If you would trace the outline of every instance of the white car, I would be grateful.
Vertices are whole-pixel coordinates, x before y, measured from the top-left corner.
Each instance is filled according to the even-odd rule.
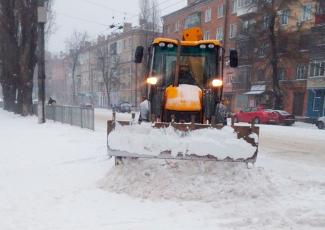
[[[325,116],[321,117],[320,117],[317,122],[316,124],[319,129],[324,129],[325,127]]]

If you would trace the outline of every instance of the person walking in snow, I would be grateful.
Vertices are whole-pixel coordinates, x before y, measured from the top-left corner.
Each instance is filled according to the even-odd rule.
[[[49,102],[48,100],[48,105],[55,105],[56,104],[56,100],[54,100],[54,99],[50,97]]]
[[[149,102],[146,97],[142,97],[142,101],[139,106],[140,108],[140,110],[139,123],[144,122],[149,122]]]
[[[222,123],[223,125],[227,125],[226,108],[227,107],[223,104],[223,100],[221,101],[219,101],[221,102],[217,104],[216,109],[216,115],[217,121],[218,123]]]

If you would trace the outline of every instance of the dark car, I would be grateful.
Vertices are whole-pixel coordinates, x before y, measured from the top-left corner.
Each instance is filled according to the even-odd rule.
[[[119,105],[120,111],[120,112],[125,113],[131,113],[132,105],[129,103],[122,103]]]
[[[127,113],[131,113],[132,107],[132,105],[131,104],[127,102],[124,102],[118,105],[114,105],[112,106],[112,110],[115,112]]]
[[[295,122],[295,116],[285,111],[281,110],[264,109],[263,107],[251,107],[249,108],[245,108],[244,110],[237,113],[234,115],[235,122],[253,122],[256,124],[276,124],[289,125],[293,125]]]
[[[325,129],[325,116],[324,116],[322,117],[321,117],[317,120],[316,125],[319,129]]]

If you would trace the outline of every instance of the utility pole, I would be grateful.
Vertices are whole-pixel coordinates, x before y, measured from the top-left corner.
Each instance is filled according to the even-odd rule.
[[[137,107],[138,103],[138,65],[139,64],[135,63],[135,107]]]
[[[39,0],[38,5],[38,47],[37,51],[38,73],[38,122],[41,124],[46,122],[45,115],[45,61],[45,46],[44,29],[46,21],[46,16],[45,1],[47,0]]]

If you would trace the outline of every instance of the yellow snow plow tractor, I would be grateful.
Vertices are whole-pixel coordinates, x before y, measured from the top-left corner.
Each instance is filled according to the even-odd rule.
[[[203,40],[201,28],[192,28],[184,31],[182,41],[168,38],[156,38],[148,50],[148,70],[146,82],[148,87],[147,93],[148,105],[148,123],[137,124],[133,118],[128,121],[117,121],[114,115],[112,120],[108,120],[107,133],[108,154],[116,158],[116,164],[121,163],[123,158],[143,158],[189,160],[217,161],[255,163],[258,151],[259,128],[254,126],[234,126],[233,121],[228,127],[225,112],[225,107],[222,103],[223,87],[223,75],[225,51],[219,40]],[[237,51],[231,50],[229,57],[229,63],[232,68],[238,67]],[[144,48],[138,46],[135,56],[135,63],[142,63]]]

